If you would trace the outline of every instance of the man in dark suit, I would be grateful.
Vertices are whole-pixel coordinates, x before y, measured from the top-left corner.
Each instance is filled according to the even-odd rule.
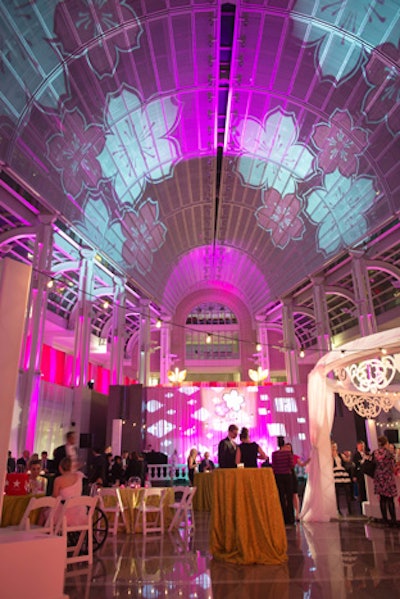
[[[14,457],[13,458],[12,453],[9,449],[8,453],[7,466],[7,473],[11,473],[15,472],[16,466],[16,461]]]
[[[54,459],[54,469],[57,476],[59,473],[59,465],[61,461],[64,457],[70,457],[72,462],[72,471],[76,471],[79,467],[78,458],[78,454],[76,446],[76,435],[74,431],[69,431],[66,435],[66,441],[65,445],[60,446],[55,449],[53,453]]]
[[[218,463],[220,468],[236,468],[236,452],[237,446],[235,440],[238,434],[238,428],[235,424],[231,424],[228,429],[228,436],[224,439],[220,441],[218,448]]]
[[[30,454],[29,450],[24,450],[21,457],[17,459],[16,465],[17,467],[17,472],[26,472],[28,468],[28,464],[30,456]]]
[[[213,461],[209,459],[210,454],[208,453],[210,452],[205,452],[204,455],[204,459],[200,462],[199,467],[199,472],[209,472],[215,469],[215,466]]]

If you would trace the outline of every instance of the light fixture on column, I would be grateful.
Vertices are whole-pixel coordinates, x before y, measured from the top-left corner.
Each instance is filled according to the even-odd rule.
[[[206,337],[206,342],[207,344],[211,344],[212,340],[212,338],[211,334],[208,333]]]
[[[261,342],[260,344],[259,341],[256,345],[256,350],[257,352],[261,352],[262,348]]]
[[[161,328],[162,324],[162,322],[160,318],[158,318],[156,322],[156,328],[159,329]]]
[[[303,348],[301,348],[299,353],[299,357],[302,358],[306,357],[305,356],[305,352]]]
[[[185,379],[187,374],[187,370],[185,369],[181,371],[177,367],[172,371],[168,371],[167,375],[168,379],[171,383],[182,383]]]
[[[257,370],[249,369],[248,372],[250,379],[258,384],[268,378],[269,370],[267,369],[263,369],[260,365]]]

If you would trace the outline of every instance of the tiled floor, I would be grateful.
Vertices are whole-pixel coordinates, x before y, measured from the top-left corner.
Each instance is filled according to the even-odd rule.
[[[288,546],[288,563],[281,566],[254,565],[240,566],[213,561],[208,548],[208,534],[209,514],[200,512],[196,517],[196,533],[188,543],[177,533],[154,537],[121,533],[116,537],[108,536],[106,543],[95,555],[93,567],[76,567],[66,573],[65,592],[73,599],[103,599],[117,597],[152,599],[162,598],[207,599],[340,599],[349,597],[394,599],[400,597],[400,529],[391,529],[369,523],[360,517],[346,518],[330,523],[299,524],[287,530]]]

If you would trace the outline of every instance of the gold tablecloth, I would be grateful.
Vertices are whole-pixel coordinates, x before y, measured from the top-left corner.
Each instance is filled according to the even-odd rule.
[[[143,488],[133,489],[135,488],[127,488],[119,487],[120,491],[121,499],[125,509],[125,518],[127,530],[128,533],[134,533],[134,526],[137,513],[137,508],[141,500],[144,490]],[[174,502],[174,492],[172,487],[165,487],[167,491],[164,506],[164,524],[166,529],[168,528],[173,516],[173,510],[168,506]],[[105,495],[104,500],[105,505],[111,505],[116,500],[112,497]],[[140,532],[140,525],[138,525],[138,532]]]
[[[254,563],[269,564],[279,564],[287,561],[287,541],[284,523],[277,489],[272,469],[266,468],[242,468],[240,469],[218,469],[213,472],[213,488],[211,517],[210,546],[211,552],[216,559],[238,564],[250,564]]]
[[[211,511],[212,495],[212,490],[213,472],[207,472],[205,473],[196,473],[194,476],[194,485],[197,489],[195,494],[193,498],[193,507],[195,511]]]
[[[32,496],[33,495],[26,495],[20,496],[4,495],[3,499],[3,503],[1,523],[1,527],[14,526],[19,524],[26,509]],[[36,510],[31,514],[30,519],[32,524],[36,524],[40,510]],[[43,495],[37,495],[37,497],[41,497]]]

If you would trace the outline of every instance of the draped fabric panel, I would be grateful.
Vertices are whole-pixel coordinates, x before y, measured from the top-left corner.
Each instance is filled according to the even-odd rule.
[[[65,441],[65,435],[71,427],[71,419],[73,400],[73,389],[42,380],[40,384],[40,395],[35,442],[35,450],[40,452],[44,450],[48,451],[50,458],[55,447],[62,445]]]

